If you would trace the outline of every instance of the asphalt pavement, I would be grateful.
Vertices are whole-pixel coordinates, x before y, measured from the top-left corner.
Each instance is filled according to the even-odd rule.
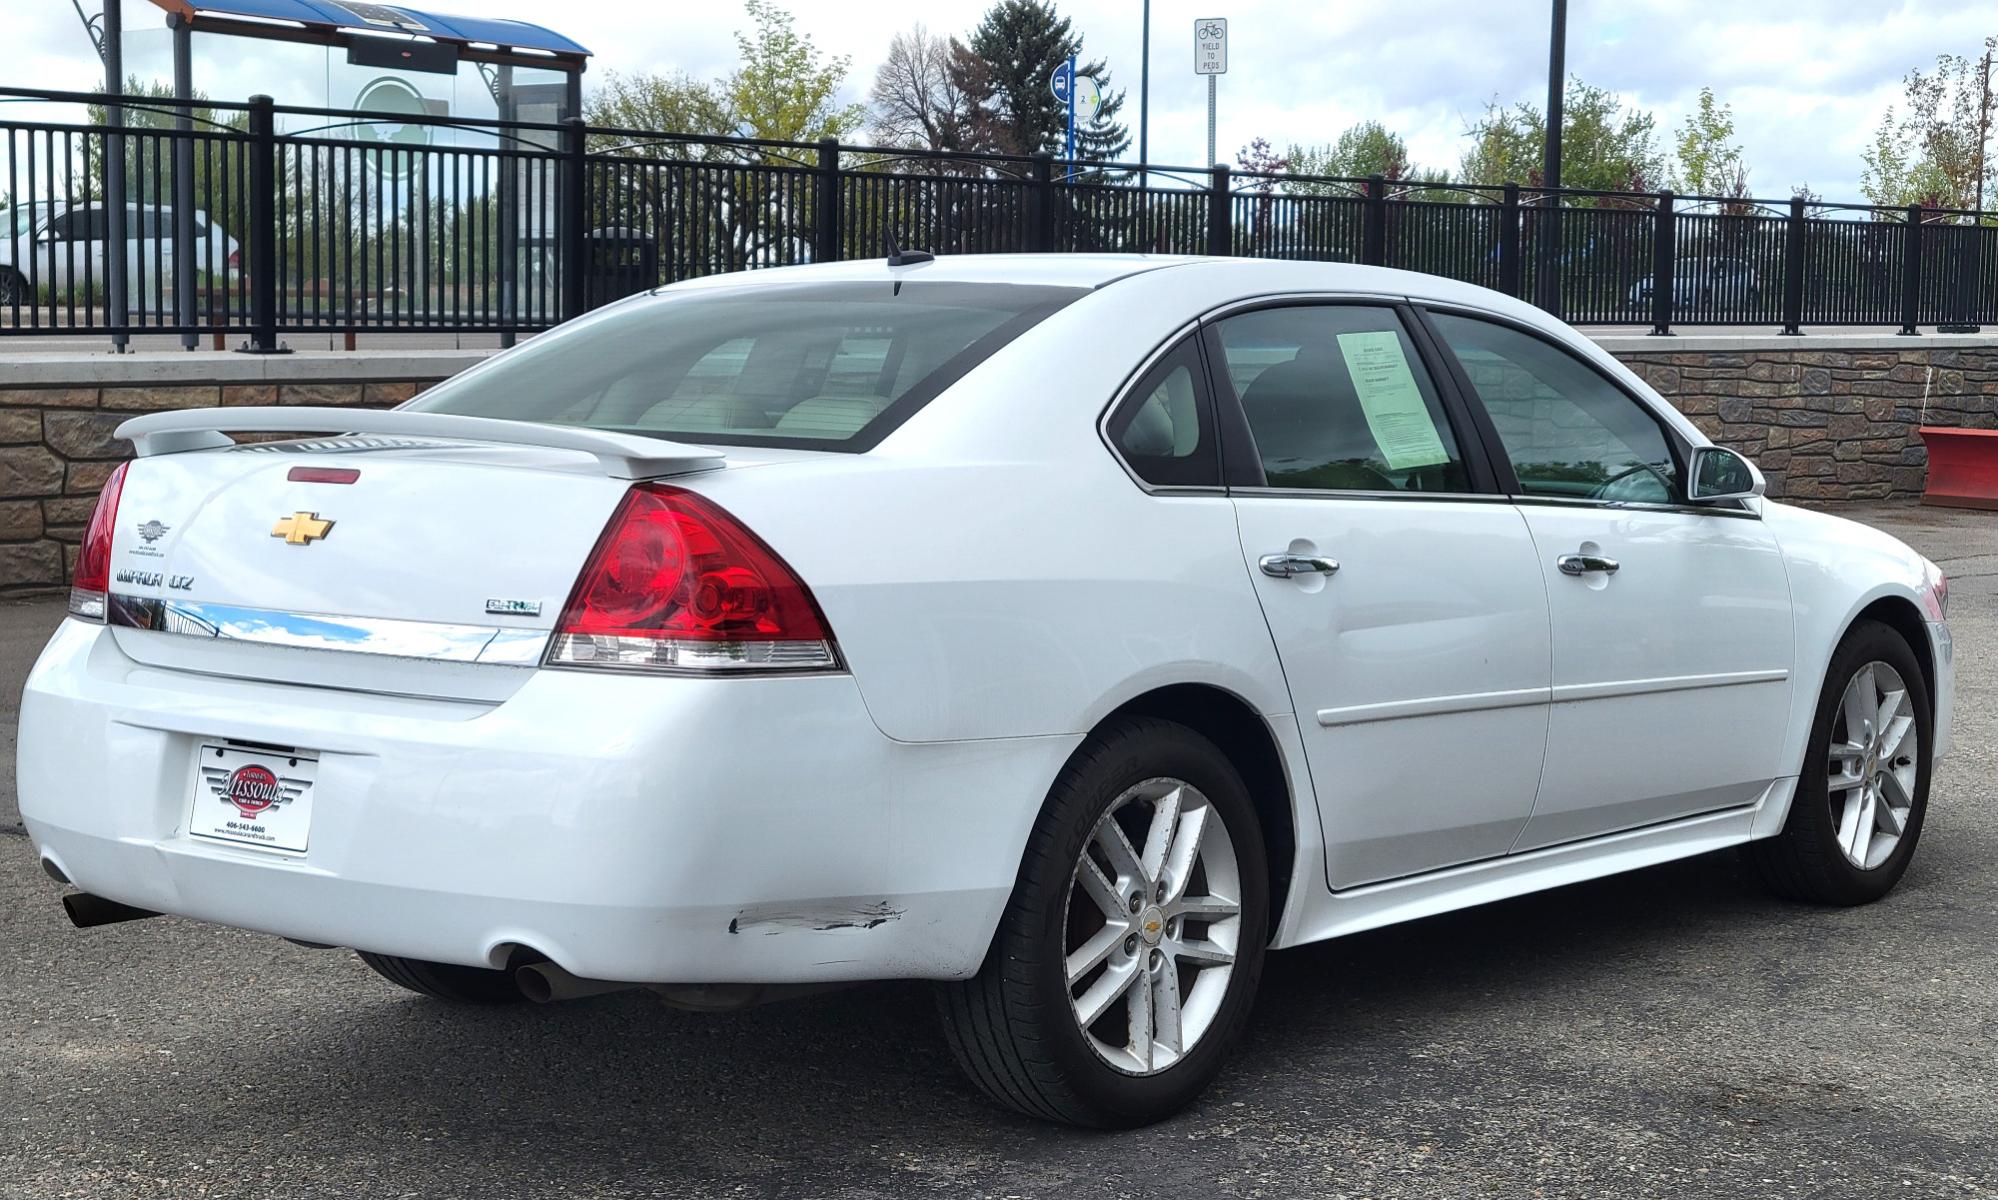
[[[11,765],[19,683],[62,609],[55,603],[0,608],[0,1197],[535,1197],[1646,1197],[1998,1197],[1998,739],[1998,516],[1900,506],[1853,513],[1902,535],[1949,570],[1960,669],[1957,747],[1936,777],[1927,829],[1913,867],[1893,897],[1868,908],[1833,912],[1774,901],[1758,892],[1730,852],[1274,955],[1248,1036],[1215,1088],[1189,1113],[1148,1130],[1110,1135],[1050,1128],[988,1108],[956,1074],[921,984],[881,984],[725,1016],[669,1012],[639,993],[504,1011],[456,1011],[395,990],[347,954],[170,918],[82,931],[70,928],[18,822]]]

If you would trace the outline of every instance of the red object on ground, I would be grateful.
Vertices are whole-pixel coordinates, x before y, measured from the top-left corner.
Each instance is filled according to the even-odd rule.
[[[1998,430],[1989,430],[1943,427],[1922,427],[1917,430],[1925,442],[1928,456],[1928,471],[1923,503],[1933,505],[1998,510]]]

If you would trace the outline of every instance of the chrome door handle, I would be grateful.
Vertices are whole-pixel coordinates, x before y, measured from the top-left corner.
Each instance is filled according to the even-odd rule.
[[[1291,578],[1298,575],[1315,573],[1329,575],[1339,571],[1339,563],[1331,558],[1288,554],[1269,554],[1261,557],[1259,561],[1260,570],[1266,575],[1276,578]]]
[[[1616,574],[1620,568],[1619,562],[1613,559],[1593,555],[1569,554],[1558,557],[1555,564],[1563,574],[1571,576],[1580,576],[1591,573]]]

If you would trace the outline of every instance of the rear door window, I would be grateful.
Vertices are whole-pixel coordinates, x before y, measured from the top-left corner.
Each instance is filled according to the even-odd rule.
[[[1390,308],[1344,304],[1265,308],[1222,319],[1215,329],[1225,379],[1234,390],[1269,488],[1381,492],[1465,493],[1473,490],[1459,445],[1440,396],[1398,315]]]

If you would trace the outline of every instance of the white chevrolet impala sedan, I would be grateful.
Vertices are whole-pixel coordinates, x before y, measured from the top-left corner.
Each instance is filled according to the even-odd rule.
[[[972,1080],[999,1103],[1052,1120],[1117,1127],[1161,1118],[1209,1083],[1248,1016],[1266,952],[1736,845],[1783,896],[1841,906],[1882,898],[1908,868],[1952,717],[1953,666],[1944,576],[1908,546],[1859,524],[1766,501],[1756,468],[1708,439],[1601,349],[1522,302],[1431,276],[1336,265],[1117,256],[901,258],[706,278],[619,303],[496,357],[392,412],[250,407],[144,416],[123,426],[138,455],[107,483],[80,554],[69,613],[30,677],[21,711],[18,796],[27,827],[79,926],[168,913],[355,951],[390,982],[450,1002],[546,1001],[641,987],[683,1006],[728,1007],[854,980],[938,980],[943,1028]]]

